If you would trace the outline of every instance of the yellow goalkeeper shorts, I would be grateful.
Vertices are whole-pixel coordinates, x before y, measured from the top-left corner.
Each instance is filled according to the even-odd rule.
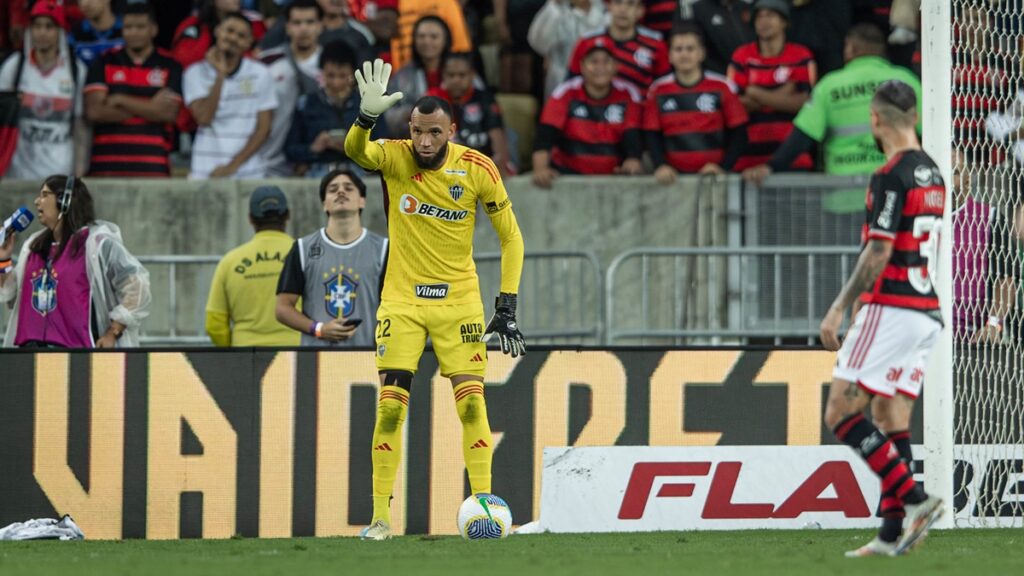
[[[486,345],[481,341],[485,326],[482,302],[446,306],[438,305],[423,306],[399,302],[381,302],[377,312],[376,337],[376,365],[378,370],[402,370],[415,373],[429,335],[440,366],[441,375],[445,377],[462,374],[484,375],[487,362]]]

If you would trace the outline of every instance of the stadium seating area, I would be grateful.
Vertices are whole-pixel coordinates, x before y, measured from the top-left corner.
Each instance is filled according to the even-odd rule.
[[[208,180],[286,178],[288,191],[307,186],[331,168],[352,166],[339,145],[359,106],[352,72],[376,57],[396,63],[391,85],[412,99],[428,92],[451,100],[459,127],[455,140],[490,154],[506,178],[522,175],[510,189],[540,192],[559,174],[595,178],[595,189],[643,192],[651,182],[615,184],[631,174],[654,175],[658,184],[682,192],[693,186],[674,179],[676,175],[735,172],[728,185],[736,202],[748,202],[743,182],[761,183],[765,164],[776,172],[869,175],[881,162],[874,150],[859,165],[836,168],[827,138],[802,119],[815,88],[873,54],[849,49],[878,41],[879,60],[920,72],[918,20],[906,17],[907,1],[895,1],[543,0],[497,3],[484,0],[433,0],[429,2],[336,0],[198,0],[192,3],[133,0],[1,0],[0,5],[0,89],[16,95],[0,108],[0,124],[12,129],[3,132],[0,174],[5,183],[0,205],[5,211],[27,188],[38,186],[47,174],[74,172],[87,178],[118,178],[108,193],[100,183],[93,190],[100,198],[142,178],[173,178],[175,194],[205,194]],[[1018,25],[1007,11],[956,4],[953,29],[964,49],[954,64],[954,129],[960,167],[968,172],[983,161],[1013,166],[1018,134],[1000,128],[1014,113],[1013,103],[990,95],[1011,93],[1020,75],[1020,46],[987,40],[981,29],[1016,39]],[[862,191],[827,189],[813,202],[825,220],[839,222],[829,243],[855,245]],[[692,99],[651,88],[660,81],[682,85],[689,66],[672,53],[673,41],[689,34],[701,41],[704,77],[723,78],[728,96],[700,83]],[[231,108],[209,98],[210,83],[233,48],[243,63],[225,76],[225,90],[235,90]],[[468,90],[457,90],[447,65],[468,52],[475,76]],[[230,247],[149,247],[140,254],[218,255]],[[375,135],[403,137],[406,107],[399,114],[378,123]],[[730,116],[719,102],[708,109],[676,110],[685,101],[708,108],[707,95],[739,103],[744,109]],[[591,55],[604,51],[615,79],[599,74]],[[232,21],[245,29],[241,41],[219,38]],[[782,206],[760,201],[757,211],[767,223]],[[697,121],[710,110],[727,118],[714,129]],[[797,136],[802,149],[787,159],[780,151]],[[567,178],[554,192],[588,188]],[[764,239],[744,238],[730,246],[765,245]],[[620,243],[622,250],[650,245],[638,240]],[[811,241],[790,239],[772,245],[814,245]],[[691,246],[679,234],[666,245]],[[735,24],[735,35],[723,34],[721,23]],[[247,196],[256,183],[241,184],[239,193]],[[320,112],[310,111],[314,100],[324,103]],[[781,106],[779,95],[797,106]],[[242,218],[239,240],[248,232]],[[823,306],[821,294],[810,308]]]
[[[773,10],[759,8],[754,0],[719,4],[716,0],[617,0],[610,2],[563,0],[510,2],[506,14],[496,14],[490,1],[444,0],[425,2],[322,0],[297,3],[316,7],[315,21],[307,26],[319,31],[320,45],[299,46],[288,35],[286,0],[196,0],[193,7],[187,2],[151,3],[159,25],[153,48],[180,64],[180,71],[166,63],[139,64],[169,71],[161,86],[185,99],[175,123],[148,122],[167,133],[162,146],[170,159],[142,169],[131,160],[139,155],[96,136],[124,132],[117,126],[140,118],[104,114],[113,98],[85,98],[74,112],[87,120],[58,141],[70,151],[41,161],[27,151],[16,155],[3,177],[35,179],[34,174],[68,171],[73,141],[78,143],[75,159],[80,174],[208,177],[205,171],[191,169],[197,126],[189,111],[195,98],[184,79],[190,66],[204,63],[209,46],[216,45],[214,30],[228,12],[239,11],[251,22],[252,33],[247,58],[266,65],[273,75],[278,101],[273,114],[280,118],[258,154],[268,162],[281,164],[267,169],[274,176],[314,175],[307,163],[286,158],[282,150],[296,100],[295,89],[304,93],[323,79],[318,58],[324,45],[338,41],[351,49],[347,57],[357,69],[365,59],[380,57],[400,63],[424,77],[417,96],[443,84],[443,63],[448,52],[472,51],[477,70],[476,89],[496,94],[504,126],[498,130],[517,148],[510,165],[521,173],[529,170],[538,122],[558,126],[558,118],[539,116],[558,82],[580,76],[579,53],[571,57],[576,43],[607,45],[618,64],[616,77],[638,89],[640,104],[653,79],[672,71],[668,61],[660,61],[641,76],[630,74],[647,60],[646,52],[668,49],[673,25],[692,24],[703,33],[707,47],[704,65],[708,71],[746,78],[745,64],[729,51],[758,40],[805,48],[811,54],[818,78],[842,66],[843,36],[856,23],[869,22],[882,28],[888,39],[891,60],[907,67],[919,66],[917,33],[890,22],[890,2],[848,1],[828,4],[833,31],[828,40],[819,40],[813,24],[822,15],[824,2],[804,2],[785,10],[780,36],[765,41],[773,32],[758,32],[754,15]],[[139,11],[140,0],[89,1],[84,12],[76,0],[3,0],[6,19],[0,21],[0,57],[32,48],[33,5],[52,4],[64,31],[57,52],[66,40],[81,65],[75,71],[86,79],[73,82],[75,94],[125,94],[125,80],[115,78],[116,58],[102,58],[104,52],[127,50],[123,33],[125,12]],[[413,36],[419,19],[440,13],[447,39],[441,51],[424,59]],[[723,18],[742,24],[740,38],[721,38],[715,24]],[[631,141],[617,141],[620,159],[648,152]],[[650,48],[632,49],[623,34],[649,39]],[[771,57],[768,72],[800,65]],[[11,89],[15,63],[8,58],[10,69],[0,83],[0,88]],[[312,84],[296,76],[286,62],[294,58]],[[552,18],[570,21],[565,30],[545,28]],[[148,92],[127,82],[132,96],[153,96],[157,87]],[[22,92],[47,94],[46,85],[18,87]],[[574,142],[564,141],[545,144],[568,151]],[[474,100],[465,95],[456,104],[473,107]],[[574,171],[565,161],[557,167],[561,172]],[[758,105],[748,105],[754,123]],[[647,174],[658,167],[646,162]],[[813,78],[802,89],[811,88]]]

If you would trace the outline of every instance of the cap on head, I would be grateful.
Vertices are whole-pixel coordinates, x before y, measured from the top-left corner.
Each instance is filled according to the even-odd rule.
[[[766,9],[775,11],[788,21],[790,18],[790,4],[788,0],[758,0],[754,5],[754,10]]]
[[[250,198],[250,216],[254,218],[262,218],[274,215],[280,216],[288,212],[288,205],[286,196],[280,188],[276,186],[262,186],[255,189]]]
[[[609,47],[605,44],[603,40],[599,38],[594,42],[587,47],[581,57],[584,58],[597,51],[602,51],[606,53],[610,56],[614,57]]]
[[[32,7],[30,13],[30,19],[34,19],[38,17],[47,17],[52,19],[59,28],[66,28],[66,19],[63,6],[59,5],[55,0],[38,0]]]

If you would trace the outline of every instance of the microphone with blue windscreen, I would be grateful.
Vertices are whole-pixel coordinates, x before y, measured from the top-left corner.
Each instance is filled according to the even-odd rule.
[[[22,232],[28,227],[34,218],[34,216],[28,208],[21,206],[7,218],[0,227],[0,244],[4,243],[9,230],[16,232]]]

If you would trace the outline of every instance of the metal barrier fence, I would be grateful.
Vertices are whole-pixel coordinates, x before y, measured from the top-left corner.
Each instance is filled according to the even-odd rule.
[[[842,246],[820,247],[775,247],[718,248],[637,249],[624,252],[611,263],[606,273],[606,344],[651,344],[674,345],[703,343],[718,344],[727,342],[750,343],[761,340],[781,344],[796,338],[811,344],[817,336],[819,321],[836,293],[822,298],[821,282],[838,285],[852,268],[860,248]],[[805,277],[786,277],[783,270],[797,261],[809,272]],[[819,272],[822,267],[836,272],[826,279]]]
[[[221,257],[202,255],[152,255],[137,257],[149,272],[154,304],[151,308],[150,315],[143,323],[144,332],[140,339],[142,346],[203,346],[212,344],[205,332],[205,304],[215,268]],[[0,307],[0,326],[5,331],[10,314],[5,305]]]
[[[524,327],[528,341],[541,344],[599,344],[603,342],[604,321],[602,299],[604,294],[601,267],[597,258],[592,252],[576,251],[547,251],[526,253],[522,278],[519,290],[518,323]],[[474,255],[487,317],[493,312],[493,297],[500,292],[500,253],[481,253]]]
[[[581,240],[574,237],[571,250],[527,253],[521,288],[520,318],[531,342],[559,344],[678,344],[699,340],[705,342],[804,339],[815,338],[818,319],[852,268],[850,257],[857,252],[859,229],[863,222],[863,192],[868,179],[864,176],[839,177],[816,174],[783,174],[771,176],[761,188],[746,185],[739,177],[701,180],[695,189],[680,189],[670,202],[687,203],[688,211],[651,210],[643,201],[617,195],[616,215],[619,219],[644,221],[640,228],[615,228],[603,242],[587,245],[588,251],[575,251]],[[144,345],[208,345],[204,329],[206,297],[219,256],[174,255],[142,257],[151,274],[155,306],[145,324]],[[488,315],[500,285],[500,254],[483,251],[477,255],[478,273]],[[665,249],[634,248],[639,229],[660,231],[643,237]],[[552,235],[550,245],[556,248],[568,245]],[[533,214],[533,220],[545,221],[545,214]],[[618,256],[606,270],[600,264]],[[559,223],[574,230],[573,220]],[[656,219],[671,212],[674,219]]]
[[[525,258],[522,284],[520,288],[520,324],[529,327],[529,340],[534,343],[553,344],[561,343],[598,344],[602,341],[602,273],[597,258],[590,252],[551,251],[528,253]],[[209,339],[205,332],[205,304],[213,274],[220,256],[159,255],[138,257],[150,272],[154,301],[166,305],[155,305],[145,325],[144,345],[209,345]],[[500,253],[478,253],[475,257],[487,317],[494,309],[490,298],[500,292]]]
[[[144,346],[164,345],[211,345],[205,330],[205,307],[214,272],[222,256],[206,255],[150,255],[138,257],[150,274],[154,305],[144,325],[144,335],[140,338]]]
[[[755,247],[643,248],[626,251],[613,260],[604,275],[597,257],[590,252],[552,251],[526,254],[520,292],[519,322],[526,328],[529,342],[545,344],[616,344],[665,345],[769,342],[780,344],[799,340],[811,343],[817,336],[820,319],[854,264],[859,248],[854,246],[810,247]],[[139,257],[150,272],[155,305],[145,325],[144,345],[209,345],[204,327],[206,297],[219,256],[160,255]],[[493,311],[492,297],[500,290],[500,253],[480,253],[475,256],[487,316]]]
[[[870,177],[866,175],[844,176],[833,176],[821,174],[780,174],[769,177],[760,188],[747,184],[738,179],[732,181],[733,186],[741,187],[743,211],[744,246],[854,246],[860,244],[860,231],[865,219],[864,206],[866,190]]]

